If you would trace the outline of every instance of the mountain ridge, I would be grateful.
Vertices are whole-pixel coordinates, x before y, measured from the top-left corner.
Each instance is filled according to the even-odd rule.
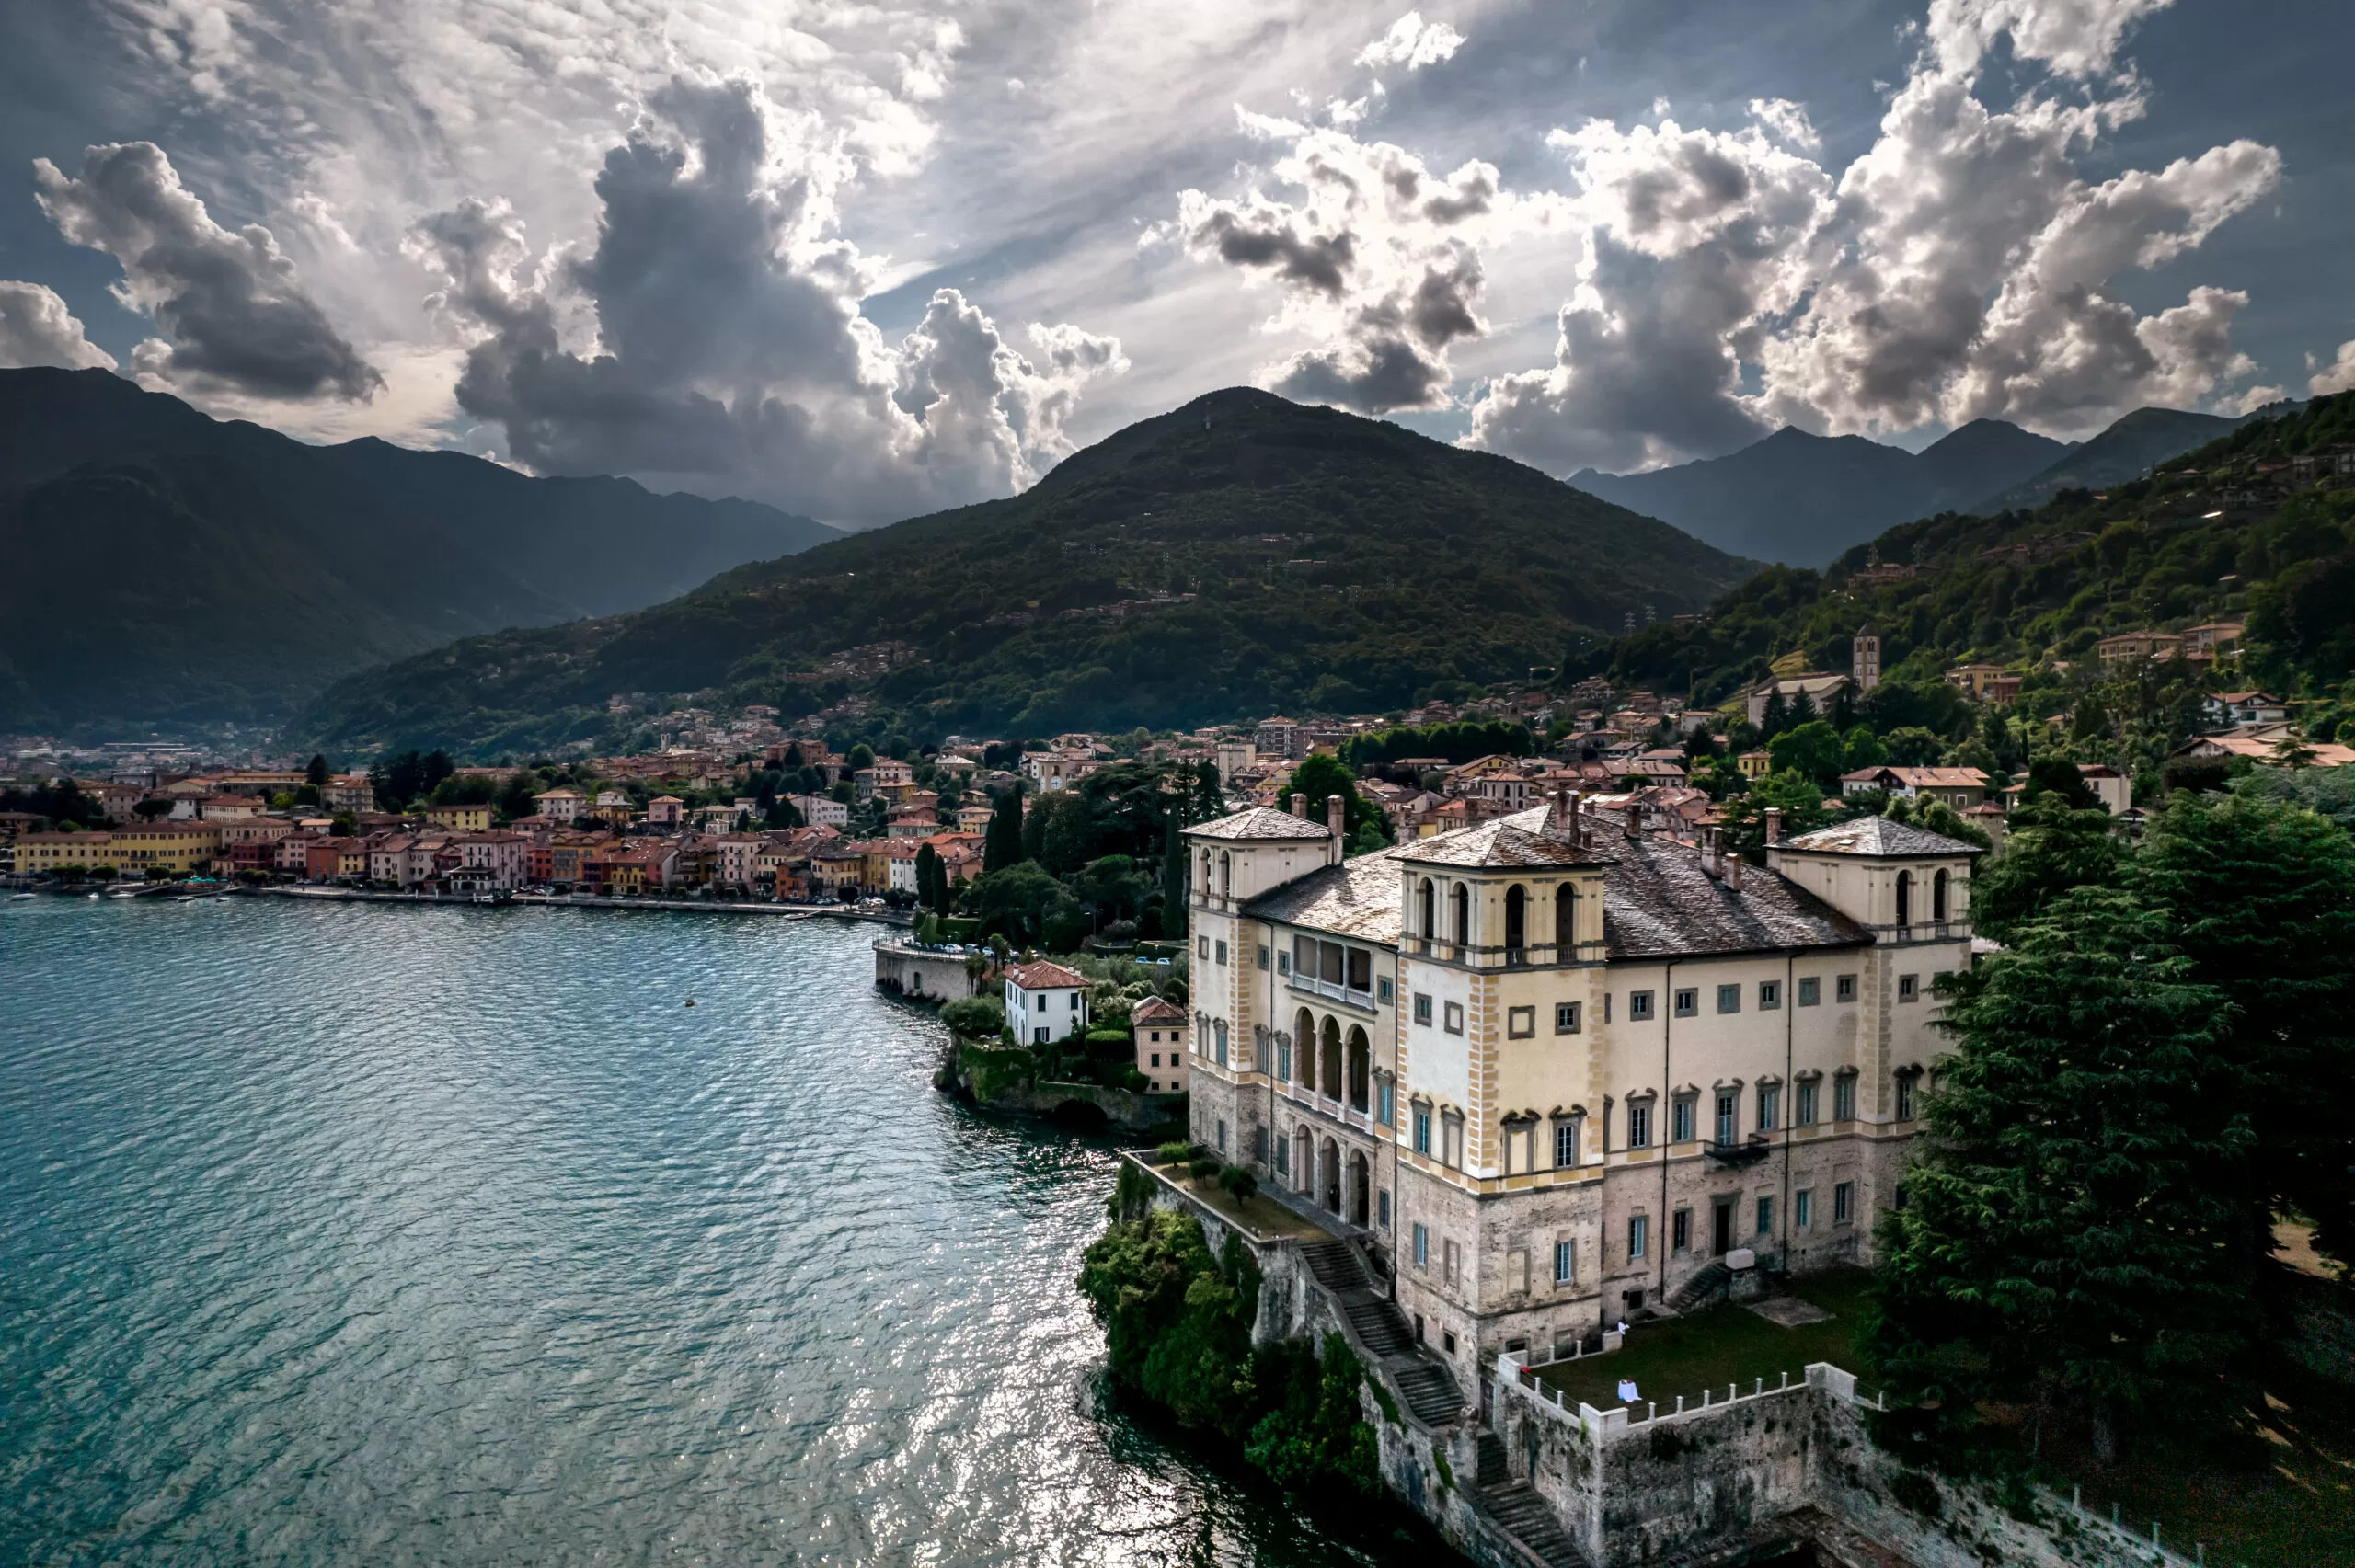
[[[1463,451],[1387,423],[1231,387],[1125,428],[1064,461],[1025,494],[917,518],[721,574],[682,599],[595,625],[502,633],[339,682],[304,718],[305,733],[339,748],[434,742],[476,754],[533,750],[601,732],[614,693],[714,694],[804,714],[852,694],[930,733],[1196,724],[1292,703],[1400,707],[1424,691],[1518,678],[1554,662],[1563,641],[1694,609],[1757,567],[1500,456]],[[887,672],[828,674],[834,656],[888,642],[904,646]]]

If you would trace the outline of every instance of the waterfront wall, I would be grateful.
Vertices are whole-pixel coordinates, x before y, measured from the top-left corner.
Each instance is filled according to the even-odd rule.
[[[1182,1120],[1186,1097],[1182,1094],[1145,1094],[1092,1084],[1034,1078],[1037,1059],[1026,1048],[985,1046],[951,1036],[935,1076],[935,1086],[972,1104],[1017,1115],[1069,1117],[1074,1105],[1092,1107],[1111,1129],[1133,1133],[1154,1133],[1173,1118]]]
[[[874,944],[876,984],[911,1000],[937,1003],[978,995],[980,982],[967,971],[964,955],[932,951],[885,940]]]

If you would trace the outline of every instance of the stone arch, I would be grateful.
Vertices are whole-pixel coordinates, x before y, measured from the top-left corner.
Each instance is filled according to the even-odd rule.
[[[1575,884],[1566,880],[1557,888],[1556,896],[1555,937],[1557,961],[1568,961],[1577,956],[1577,925],[1579,893]]]
[[[1319,1164],[1318,1200],[1329,1210],[1337,1214],[1343,1212],[1344,1205],[1341,1187],[1342,1169],[1338,1147],[1335,1139],[1328,1136],[1322,1139]]]
[[[1935,872],[1932,881],[1932,921],[1942,925],[1949,920],[1949,872],[1942,867]]]
[[[1427,877],[1420,880],[1417,894],[1418,924],[1417,933],[1427,939],[1436,939],[1438,934],[1435,886],[1431,880]]]
[[[1321,1032],[1319,1070],[1319,1092],[1329,1098],[1338,1099],[1343,1092],[1343,1049],[1341,1036],[1337,1020],[1328,1015],[1324,1022]]]
[[[1364,1226],[1369,1223],[1371,1204],[1371,1175],[1369,1163],[1362,1150],[1352,1150],[1348,1158],[1347,1208],[1345,1217],[1354,1224]]]
[[[1913,873],[1909,870],[1901,870],[1897,876],[1895,886],[1895,924],[1901,928],[1911,925],[1913,889]]]
[[[1468,945],[1470,932],[1470,899],[1468,887],[1460,881],[1452,886],[1449,896],[1453,941],[1459,945]]]
[[[1508,887],[1504,902],[1504,946],[1511,952],[1518,952],[1526,947],[1528,893],[1522,885],[1516,883]]]
[[[1362,1027],[1352,1024],[1346,1040],[1346,1062],[1348,1098],[1350,1107],[1361,1112],[1370,1108],[1371,1058],[1369,1038]]]
[[[1307,1009],[1302,1008],[1296,1013],[1292,1036],[1294,1044],[1294,1077],[1303,1088],[1315,1089],[1316,1082],[1315,1054],[1315,1026],[1314,1017]]]

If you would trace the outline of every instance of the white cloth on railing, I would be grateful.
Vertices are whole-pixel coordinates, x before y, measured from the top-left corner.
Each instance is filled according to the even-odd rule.
[[[1633,1379],[1619,1379],[1617,1387],[1617,1398],[1632,1403],[1640,1398],[1637,1384]]]

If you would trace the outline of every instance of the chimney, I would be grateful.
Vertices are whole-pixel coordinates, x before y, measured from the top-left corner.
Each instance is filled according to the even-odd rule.
[[[1717,830],[1715,827],[1705,825],[1698,828],[1696,837],[1700,865],[1705,874],[1715,879],[1722,876],[1722,867],[1720,862],[1722,848]]]
[[[1742,861],[1740,853],[1725,856],[1723,870],[1723,879],[1726,887],[1734,893],[1740,893],[1742,886]]]
[[[1781,840],[1782,821],[1782,812],[1780,808],[1768,808],[1763,814],[1763,821],[1764,841],[1768,846],[1778,845]]]
[[[1292,816],[1304,818],[1307,817],[1306,797],[1304,792],[1293,792],[1290,797],[1290,807]]]
[[[1336,840],[1346,841],[1346,816],[1344,797],[1337,793],[1327,796],[1327,823]]]
[[[1640,806],[1631,797],[1622,808],[1622,818],[1626,839],[1632,841],[1640,840],[1642,833],[1640,819]]]

